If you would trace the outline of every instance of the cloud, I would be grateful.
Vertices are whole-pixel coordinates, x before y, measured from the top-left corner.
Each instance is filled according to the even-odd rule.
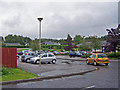
[[[0,17],[2,17],[2,20],[0,20],[0,30],[2,30],[4,36],[6,36],[8,33],[19,34],[33,38],[39,37],[38,36],[38,22],[37,17],[43,17],[42,24],[42,37],[51,38],[66,38],[67,34],[69,33],[73,37],[78,34],[81,35],[87,36],[97,34],[95,35],[101,36],[106,34],[108,33],[104,30],[107,28],[116,27],[118,22],[117,19],[118,19],[118,15],[117,8],[118,10],[117,2],[72,2],[41,2],[43,3],[35,2],[11,2],[5,3],[7,2],[0,2],[0,10],[5,11],[7,12],[0,12]]]

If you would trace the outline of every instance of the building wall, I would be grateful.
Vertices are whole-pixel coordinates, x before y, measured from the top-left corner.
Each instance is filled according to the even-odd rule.
[[[17,48],[0,48],[1,53],[0,54],[1,54],[0,57],[0,65],[4,67],[11,68],[16,68],[17,66],[17,56],[16,58],[17,52]]]

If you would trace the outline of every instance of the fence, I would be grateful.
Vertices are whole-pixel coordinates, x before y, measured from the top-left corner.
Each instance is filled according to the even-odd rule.
[[[4,67],[11,68],[16,68],[17,66],[17,56],[16,58],[17,52],[17,48],[0,48],[0,65]]]

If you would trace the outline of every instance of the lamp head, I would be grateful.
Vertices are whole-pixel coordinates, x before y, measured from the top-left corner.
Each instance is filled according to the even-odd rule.
[[[44,19],[42,18],[36,18],[40,21]]]

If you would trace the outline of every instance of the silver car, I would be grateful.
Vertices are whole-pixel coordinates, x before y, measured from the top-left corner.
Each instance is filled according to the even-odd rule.
[[[52,62],[54,65],[56,62],[56,56],[52,53],[45,53],[43,54],[42,54],[38,56],[34,57],[30,59],[30,62],[33,63],[39,64],[40,60],[41,57],[41,62],[43,62],[47,63],[45,62],[50,63]]]

